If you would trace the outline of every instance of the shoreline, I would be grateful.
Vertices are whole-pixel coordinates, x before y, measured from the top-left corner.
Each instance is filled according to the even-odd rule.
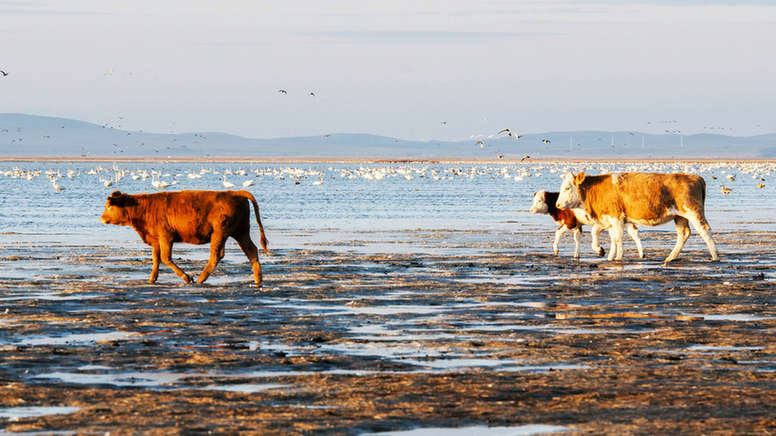
[[[710,163],[776,163],[776,159],[748,159],[714,158],[618,158],[601,157],[581,158],[548,157],[523,160],[517,159],[440,158],[364,158],[304,157],[287,158],[269,157],[172,157],[168,158],[148,157],[75,157],[38,156],[34,157],[0,157],[0,162],[149,162],[205,162],[222,163],[229,162],[252,163],[370,163],[383,164],[392,163],[405,164],[418,163],[441,164],[516,164],[583,163]]]

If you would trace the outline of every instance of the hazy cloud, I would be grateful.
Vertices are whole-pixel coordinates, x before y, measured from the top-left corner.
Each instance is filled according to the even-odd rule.
[[[404,40],[422,40],[426,42],[442,42],[450,40],[454,40],[458,42],[462,40],[472,40],[518,38],[548,37],[561,36],[565,34],[561,33],[549,32],[502,32],[494,31],[490,32],[480,31],[410,31],[396,30],[394,31],[331,31],[309,32],[300,32],[299,34],[307,37],[355,40],[367,40],[371,42],[383,40],[387,41]]]

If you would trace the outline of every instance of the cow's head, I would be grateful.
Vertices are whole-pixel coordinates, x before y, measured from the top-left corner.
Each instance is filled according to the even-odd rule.
[[[537,214],[545,214],[549,213],[549,207],[546,201],[546,190],[540,190],[534,194],[533,202],[529,210],[530,213]]]
[[[101,222],[105,224],[126,225],[130,225],[130,220],[127,208],[137,204],[137,200],[130,195],[115,190],[107,199],[104,212],[101,217]]]
[[[560,209],[564,209],[583,208],[583,199],[579,187],[586,177],[583,171],[575,175],[570,172],[562,176],[563,181],[560,190],[558,198],[556,202],[556,207]]]

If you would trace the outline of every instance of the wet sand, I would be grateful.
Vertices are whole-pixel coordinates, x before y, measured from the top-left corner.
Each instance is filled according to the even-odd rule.
[[[368,250],[377,235],[278,251],[262,257],[265,281],[261,289],[250,285],[250,267],[234,245],[228,245],[227,256],[206,285],[184,285],[163,265],[157,285],[145,283],[150,271],[150,250],[104,246],[7,244],[0,246],[0,426],[7,432],[60,432],[82,434],[350,434],[429,427],[557,425],[574,432],[596,434],[761,434],[776,432],[776,299],[773,291],[776,235],[769,232],[716,232],[722,262],[712,263],[696,235],[676,262],[665,267],[661,262],[673,244],[673,233],[643,233],[648,259],[634,259],[633,247],[626,244],[626,261],[619,263],[593,257],[586,246],[581,261],[571,260],[567,244],[561,257],[550,256],[550,233],[521,235],[534,242],[535,251],[516,251],[510,243],[515,234],[438,231],[404,232],[395,236],[396,250],[385,255]],[[206,247],[180,245],[174,250],[184,270],[195,275],[205,264]],[[30,416],[15,407],[68,407]],[[440,250],[417,250],[413,247],[436,247]]]

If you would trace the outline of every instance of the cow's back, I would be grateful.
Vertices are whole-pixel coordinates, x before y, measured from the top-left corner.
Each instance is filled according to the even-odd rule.
[[[246,229],[250,224],[250,205],[247,199],[239,196],[229,191],[206,191],[184,190],[184,191],[147,194],[138,196],[140,201],[145,204],[144,219],[148,225],[160,227],[154,233],[168,232],[172,234],[174,241],[200,244],[209,242],[214,230],[218,229],[228,235],[234,233],[236,229]]]
[[[665,174],[660,173],[615,173],[607,175],[591,177],[586,204],[594,216],[605,215],[624,218],[629,221],[640,224],[653,225],[661,224],[670,220],[677,214],[696,213],[703,218],[705,197],[705,182],[701,176],[678,173]]]

